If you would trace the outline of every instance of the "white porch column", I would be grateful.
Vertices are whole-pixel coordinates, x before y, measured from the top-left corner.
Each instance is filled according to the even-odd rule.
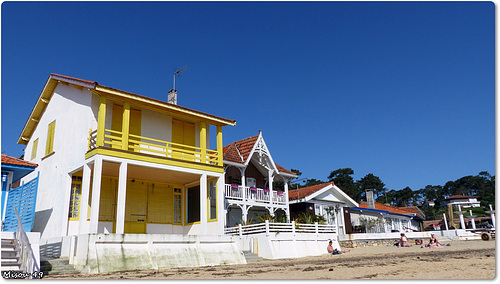
[[[225,207],[224,190],[225,187],[224,182],[224,175],[222,175],[218,177],[217,182],[216,194],[217,202],[217,217],[220,231],[219,234],[222,235],[224,234],[225,223],[226,221]]]
[[[269,215],[274,216],[273,196],[273,172],[272,170],[268,170],[268,179],[269,199],[269,203],[271,208],[270,212],[272,213]]]
[[[449,230],[447,222],[446,214],[444,213],[443,212],[443,216],[446,230]]]
[[[115,234],[124,234],[125,211],[126,197],[127,177],[127,173],[128,163],[123,161],[120,165],[119,169],[118,192],[117,200],[116,225]]]
[[[458,205],[460,224],[461,224],[461,229],[466,229],[465,223],[463,215],[463,210],[462,212],[461,207],[462,206]]]
[[[490,209],[489,211],[492,222],[493,228],[496,228],[495,215],[495,210],[492,209],[492,205],[490,203],[489,207]]]
[[[285,194],[284,192],[286,208],[285,212],[287,220],[287,222],[290,222],[290,210],[289,206],[288,189],[288,185],[289,179],[284,179],[284,188]]]
[[[247,200],[246,193],[246,179],[245,172],[246,168],[237,168],[240,170],[241,176],[242,195],[243,201],[245,201]]]
[[[78,234],[83,234],[88,232],[87,220],[88,212],[89,199],[90,189],[91,174],[91,170],[89,165],[85,163],[83,167],[82,187],[82,191],[80,203],[79,222]]]
[[[100,204],[101,179],[102,177],[102,166],[103,162],[101,157],[97,157],[94,162],[94,173],[93,177],[92,198],[92,203],[90,221],[89,233],[97,233],[98,229],[99,208]]]
[[[472,227],[472,229],[476,229],[474,218],[475,217],[477,217],[472,214],[472,210],[469,210],[471,221],[470,220]]]
[[[207,232],[208,208],[207,204],[209,200],[208,201],[207,187],[208,189],[207,182],[207,176],[206,174],[202,174],[200,178],[200,216],[201,234],[206,236]]]

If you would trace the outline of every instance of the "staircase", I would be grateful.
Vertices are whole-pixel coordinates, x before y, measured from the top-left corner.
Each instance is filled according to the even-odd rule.
[[[9,270],[18,272],[22,272],[21,267],[21,262],[19,250],[16,239],[12,237],[3,236],[2,233],[1,246],[1,270],[4,271],[9,271]]]
[[[258,255],[249,251],[243,251],[245,259],[246,259],[247,263],[251,262],[255,262],[262,261],[263,259],[262,257],[258,257]]]
[[[74,266],[70,264],[69,263],[69,259],[67,258],[58,258],[56,259],[45,259],[40,261],[40,269],[43,273],[44,271],[44,276],[49,275],[74,274],[79,273],[79,271],[75,270]]]

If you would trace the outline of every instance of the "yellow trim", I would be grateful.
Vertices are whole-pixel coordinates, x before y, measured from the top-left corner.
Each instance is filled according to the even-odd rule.
[[[223,145],[222,130],[222,126],[217,126],[217,151],[219,159],[219,166],[223,166]]]
[[[126,102],[124,105],[123,109],[122,128],[122,150],[128,150],[129,137],[130,125],[130,103]]]
[[[200,141],[201,155],[200,153],[201,159],[201,163],[206,163],[206,153],[207,147],[206,138],[207,140],[206,122],[202,122],[204,121],[200,122]]]
[[[186,168],[203,170],[208,171],[219,173],[223,173],[224,171],[223,167],[193,162],[173,160],[174,159],[159,157],[155,157],[147,154],[134,152],[125,152],[121,150],[100,147],[90,151],[86,153],[85,158],[86,159],[98,154],[103,155],[121,158],[134,160],[154,163],[182,167]]]
[[[133,101],[135,106],[137,104],[149,108],[157,109],[175,114],[174,116],[184,117],[190,119],[197,121],[206,120],[204,121],[210,122],[214,125],[219,125],[223,126],[228,125],[236,126],[236,121],[219,117],[212,115],[189,109],[176,105],[156,100],[131,93],[97,85],[94,90],[90,91],[95,94],[102,95],[98,92],[103,92],[107,95],[111,95],[116,97],[119,99],[127,101]]]
[[[104,140],[105,121],[106,115],[106,97],[101,95],[100,98],[100,102],[98,114],[98,123],[96,141],[96,146],[98,147],[103,146]]]

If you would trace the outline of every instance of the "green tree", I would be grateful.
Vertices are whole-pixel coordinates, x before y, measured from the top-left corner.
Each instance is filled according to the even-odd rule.
[[[384,193],[385,185],[378,176],[376,176],[371,173],[369,173],[358,181],[357,182],[358,187],[360,191],[360,195],[363,196],[365,195],[365,190],[368,189],[374,189],[375,198],[376,197],[377,197]]]
[[[355,182],[352,176],[355,172],[350,168],[341,168],[336,170],[332,171],[328,177],[328,180],[334,182],[335,185],[342,189],[347,195],[356,200],[358,200],[358,195],[360,198],[360,191]]]

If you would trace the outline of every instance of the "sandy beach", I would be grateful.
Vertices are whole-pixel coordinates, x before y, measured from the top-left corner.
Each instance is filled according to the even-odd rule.
[[[392,246],[385,246],[354,248],[348,253],[340,255],[324,255],[294,259],[272,260],[265,260],[257,262],[251,262],[245,265],[227,265],[191,268],[181,268],[140,271],[132,271],[86,275],[82,274],[45,276],[44,279],[198,279],[360,279],[493,279],[495,275],[495,241],[488,241],[476,240],[472,241],[464,241],[442,242],[451,245],[439,248],[431,249],[416,245],[406,248],[399,248]]]

